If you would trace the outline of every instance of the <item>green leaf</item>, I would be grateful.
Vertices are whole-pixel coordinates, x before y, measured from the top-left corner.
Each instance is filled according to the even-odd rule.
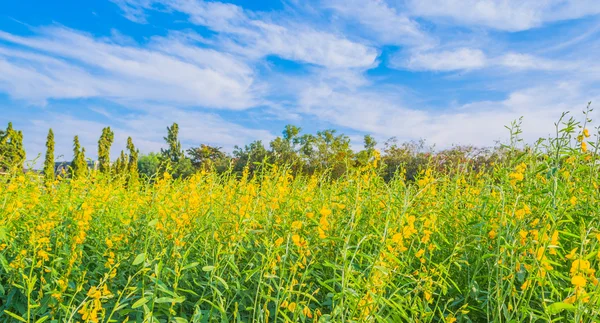
[[[8,262],[4,256],[0,254],[0,264],[6,273],[7,272],[8,272],[10,268],[9,267]]]
[[[557,314],[563,311],[564,310],[575,311],[575,306],[562,302],[557,302],[548,306],[547,309],[548,313],[552,315]]]
[[[141,253],[137,255],[132,264],[134,266],[141,264],[145,259],[145,253]]]
[[[162,297],[155,300],[155,303],[181,303],[186,300],[184,296],[180,296],[178,297],[173,297],[175,298],[167,297]]]
[[[132,309],[138,308],[142,306],[147,303],[150,299],[146,297],[144,297],[138,300],[132,305]]]
[[[8,231],[5,226],[1,226],[0,229],[0,241],[8,241],[7,235],[7,231]]]
[[[27,322],[24,318],[18,315],[7,310],[4,310],[4,313],[9,316],[13,317],[13,318],[18,320],[19,321],[23,322]]]
[[[209,272],[215,269],[215,266],[205,266],[201,269],[204,270],[202,271]]]
[[[188,320],[184,319],[186,318],[179,317],[175,317],[173,320],[177,323],[188,323]]]
[[[42,317],[36,321],[34,322],[36,323],[40,323],[44,322],[50,318],[50,316],[45,316],[43,317]]]
[[[199,262],[195,262],[191,263],[187,265],[182,268],[182,271],[193,268],[199,265]]]
[[[153,227],[157,224],[158,220],[159,219],[155,219],[151,221],[148,223],[148,226]]]

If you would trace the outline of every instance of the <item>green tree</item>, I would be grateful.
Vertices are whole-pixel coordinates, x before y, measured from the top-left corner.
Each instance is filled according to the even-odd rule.
[[[424,140],[405,142],[399,145],[397,139],[393,137],[384,142],[384,154],[382,158],[382,162],[385,166],[383,176],[386,181],[392,180],[399,170],[403,172],[406,180],[412,181],[416,178],[420,170],[428,164],[434,149],[427,147]]]
[[[336,130],[325,130],[317,132],[316,136],[308,134],[302,136],[298,138],[300,155],[304,160],[307,166],[309,172],[319,172],[327,170],[331,170],[333,178],[341,176],[346,170],[348,162],[353,156],[353,152],[350,148],[350,140],[346,135],[340,134],[338,136]]]
[[[43,173],[47,183],[54,181],[55,175],[55,165],[54,146],[55,148],[54,135],[52,130],[50,128],[47,136],[46,147],[46,152]]]
[[[81,148],[78,136],[74,136],[74,149],[73,147],[74,154],[74,158],[71,164],[71,173],[74,178],[77,178],[87,176],[88,172],[88,166],[85,157],[85,148]]]
[[[202,144],[201,143],[200,147],[193,147],[187,150],[188,155],[190,159],[192,166],[196,169],[201,169],[208,170],[213,168],[219,173],[223,172],[227,170],[229,165],[229,158],[221,149],[223,148]]]
[[[173,123],[171,127],[167,127],[168,134],[164,139],[168,146],[168,149],[161,149],[161,153],[163,161],[167,163],[174,164],[178,163],[180,160],[185,158],[184,150],[182,150],[180,141],[178,139],[179,127],[177,123]]]
[[[9,122],[6,131],[0,130],[0,169],[5,170],[14,167],[22,170],[25,162],[26,154],[23,145],[23,135],[21,131],[14,130],[11,122]]]
[[[242,148],[235,145],[233,153],[234,159],[234,171],[239,174],[242,172],[245,167],[248,167],[251,174],[255,172],[258,168],[258,165],[264,161],[269,159],[270,155],[269,151],[268,151],[260,140],[257,140],[245,146]]]
[[[368,164],[370,162],[374,155],[375,149],[375,145],[376,147],[377,143],[374,138],[370,135],[365,135],[363,140],[364,144],[364,149],[357,153],[355,157],[357,166],[364,166]]]
[[[128,167],[128,156],[123,152],[125,151],[121,151],[120,155],[116,162],[115,161],[114,169],[114,173],[117,175],[123,175],[127,173]]]
[[[110,161],[110,149],[112,144],[114,140],[114,134],[109,127],[103,128],[101,136],[98,142],[98,156],[99,168],[100,172],[105,173],[109,173],[111,168]]]
[[[137,165],[138,170],[141,175],[147,177],[145,178],[150,178],[158,173],[160,168],[161,159],[161,155],[157,153],[148,153],[150,154],[140,156]]]
[[[137,181],[138,177],[139,177],[138,170],[138,160],[139,152],[135,147],[131,138],[132,137],[128,137],[127,142],[127,148],[129,152],[129,158],[128,162],[127,171],[129,174],[131,182],[132,181]]]
[[[270,147],[274,158],[277,163],[295,167],[299,166],[300,158],[298,154],[298,144],[300,143],[300,139],[299,135],[301,128],[291,125],[287,125],[282,133],[284,137],[278,137],[270,142]]]
[[[190,160],[186,157],[184,152],[178,139],[179,128],[177,123],[173,123],[172,127],[167,127],[168,135],[164,138],[168,146],[168,149],[161,149],[161,171],[169,171],[175,179],[176,178],[187,177],[193,173],[193,168]]]

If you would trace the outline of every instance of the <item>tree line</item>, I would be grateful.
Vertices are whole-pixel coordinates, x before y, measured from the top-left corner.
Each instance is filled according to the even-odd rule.
[[[151,179],[167,171],[173,178],[185,178],[201,170],[214,171],[221,173],[230,172],[240,175],[245,171],[252,175],[265,165],[284,165],[296,174],[326,173],[333,178],[341,176],[350,169],[362,167],[377,159],[380,165],[379,172],[388,181],[399,173],[408,180],[413,180],[424,166],[437,168],[441,171],[452,171],[459,167],[470,167],[484,171],[492,168],[494,163],[505,157],[506,151],[500,146],[490,149],[478,148],[471,146],[459,146],[439,151],[427,146],[423,140],[400,143],[396,138],[391,138],[385,142],[381,151],[376,149],[377,143],[371,135],[364,136],[362,149],[356,152],[351,149],[351,142],[349,137],[334,130],[319,131],[315,134],[302,134],[302,129],[292,125],[286,125],[281,135],[269,142],[267,147],[260,139],[243,146],[236,146],[231,154],[224,152],[221,147],[204,144],[184,150],[178,138],[179,128],[176,122],[167,128],[167,134],[164,138],[167,147],[158,152],[141,155],[135,147],[131,137],[127,138],[126,151],[122,151],[116,159],[111,159],[110,152],[114,139],[114,134],[110,127],[104,127],[98,141],[98,159],[95,164],[85,157],[86,149],[80,145],[78,135],[73,138],[73,158],[64,174],[55,174],[56,168],[54,153],[54,132],[49,128],[46,144],[46,151],[42,173],[46,181],[53,181],[56,175],[71,177],[87,176],[92,169],[111,176],[127,175],[129,181],[137,181],[140,177]],[[9,123],[6,130],[0,130],[0,171],[6,171],[11,168],[24,169],[25,155],[23,144],[23,134]]]

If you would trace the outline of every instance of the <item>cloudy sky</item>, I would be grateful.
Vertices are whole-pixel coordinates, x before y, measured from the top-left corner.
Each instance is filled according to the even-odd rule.
[[[54,128],[59,159],[71,159],[72,137],[78,134],[93,159],[102,126],[112,126],[116,139],[113,156],[121,149],[130,135],[142,152],[159,151],[168,124],[179,122],[184,147],[206,143],[229,149],[256,139],[267,141],[280,134],[286,124],[300,125],[306,133],[334,127],[356,139],[369,132],[381,142],[395,135],[400,141],[422,138],[440,148],[458,144],[493,145],[496,140],[506,140],[508,135],[504,126],[523,115],[524,135],[529,141],[550,133],[562,111],[571,111],[579,118],[588,101],[600,102],[600,3],[596,0],[251,0],[221,1],[187,0],[4,1],[0,14],[0,124],[3,128],[9,120],[24,131],[28,160],[43,152],[47,129]]]

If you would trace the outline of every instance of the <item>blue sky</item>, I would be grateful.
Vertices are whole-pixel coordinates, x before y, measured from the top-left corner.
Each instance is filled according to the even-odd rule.
[[[0,12],[0,122],[4,127],[9,120],[23,130],[29,160],[44,152],[45,135],[51,126],[55,131],[59,159],[71,159],[72,136],[79,135],[91,158],[95,158],[96,143],[103,126],[112,126],[116,137],[113,156],[124,147],[127,136],[131,136],[142,152],[159,151],[167,126],[176,121],[180,125],[182,142],[185,147],[206,143],[221,146],[230,152],[234,145],[258,139],[269,142],[289,123],[302,127],[305,133],[333,127],[351,136],[358,148],[362,134],[373,134],[380,143],[393,136],[401,140],[423,139],[442,148],[458,144],[489,146],[509,136],[504,126],[523,115],[524,137],[530,141],[550,133],[554,123],[563,111],[573,111],[577,117],[588,101],[598,102],[600,83],[600,4],[595,0],[345,0],[222,1],[182,0],[40,1],[5,1]]]

